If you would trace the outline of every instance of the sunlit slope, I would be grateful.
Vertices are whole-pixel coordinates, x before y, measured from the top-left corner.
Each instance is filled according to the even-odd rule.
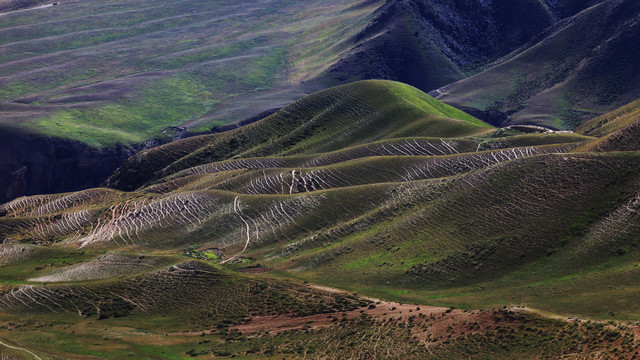
[[[416,300],[432,292],[452,296],[455,303],[476,304],[477,298],[494,305],[504,301],[504,289],[536,284],[541,296],[527,290],[513,292],[514,301],[553,311],[604,316],[612,307],[599,302],[609,293],[588,297],[589,286],[582,289],[570,285],[584,280],[603,284],[624,273],[631,272],[620,279],[633,279],[637,235],[640,228],[637,217],[638,155],[628,154],[592,155],[572,154],[526,157],[454,176],[428,180],[399,179],[395,182],[352,187],[353,173],[330,190],[303,189],[303,182],[287,177],[280,183],[286,195],[252,195],[215,190],[180,190],[164,194],[130,193],[110,205],[93,205],[88,201],[57,209],[52,205],[67,202],[81,194],[48,199],[28,198],[10,203],[12,208],[2,220],[3,236],[15,242],[38,242],[91,249],[179,249],[192,245],[216,249],[223,263],[248,258],[317,282],[369,291],[410,290]],[[30,281],[51,281],[65,274],[71,282],[77,271],[66,269],[41,276],[29,276]],[[564,286],[567,296],[548,297],[544,294],[555,286]],[[637,295],[633,287],[628,287],[617,296],[621,301]],[[635,319],[638,310],[629,304],[622,313]],[[468,296],[452,295],[447,289],[464,288]],[[493,287],[493,292],[475,293],[478,283],[487,288]],[[84,265],[97,269],[105,260]],[[584,299],[577,302],[569,301],[575,295]],[[295,184],[290,195],[289,180]],[[565,284],[568,275],[573,281]]]
[[[222,319],[240,321],[244,316],[258,315],[287,314],[304,315],[325,312],[356,309],[361,304],[361,300],[349,295],[331,293],[281,281],[250,279],[226,272],[198,261],[186,261],[163,268],[150,271],[145,274],[115,278],[110,281],[48,286],[38,285],[28,285],[4,294],[0,299],[4,312],[17,313],[52,313],[71,314],[87,317],[97,316],[99,319],[139,314],[154,314],[181,311],[171,315],[188,319],[198,315],[202,317],[199,326],[214,324]],[[270,297],[280,301],[267,301]],[[221,291],[226,296],[218,296]],[[313,299],[306,298],[315,294]]]
[[[640,224],[638,216],[639,154],[633,151],[598,154],[575,152],[599,139],[571,133],[522,134],[516,129],[496,129],[430,98],[412,87],[385,81],[367,81],[335,88],[311,95],[252,125],[220,134],[191,138],[143,152],[132,159],[113,179],[130,182],[133,192],[102,188],[72,193],[24,197],[0,206],[0,237],[8,244],[2,251],[24,257],[27,265],[11,264],[4,280],[12,286],[38,285],[37,290],[55,285],[62,294],[70,284],[111,281],[115,278],[137,278],[163,270],[200,250],[198,257],[229,270],[260,264],[259,270],[384,297],[426,303],[478,307],[519,304],[554,312],[604,318],[639,319],[640,310],[632,301],[637,295],[635,262]],[[46,251],[55,251],[61,261],[35,271]],[[596,288],[607,285],[609,290],[593,294]],[[23,309],[17,299],[9,306]],[[617,301],[605,301],[614,294]]]
[[[417,89],[400,83],[385,81],[363,81],[318,92],[297,101],[265,119],[244,127],[222,133],[191,138],[144,151],[129,159],[108,181],[109,185],[124,190],[133,190],[150,181],[196,165],[231,158],[245,158],[261,156],[308,154],[331,151],[381,140],[414,136],[449,138],[466,137],[491,132],[492,127],[458,110],[437,101]]]
[[[634,268],[640,224],[637,214],[639,204],[637,189],[639,179],[637,154],[611,155],[556,155],[517,160],[457,178],[442,192],[431,192],[426,188],[415,189],[406,204],[396,203],[387,218],[356,231],[345,227],[345,235],[319,237],[290,244],[288,252],[268,251],[265,258],[276,257],[283,268],[306,279],[322,279],[336,285],[392,294],[398,289],[409,289],[406,298],[434,295],[449,297],[460,303],[472,304],[477,301],[519,303],[556,312],[603,317],[611,311],[636,318],[639,310],[631,300],[638,295],[638,287],[631,285],[640,273]],[[595,289],[608,286],[608,290],[595,295]],[[612,296],[618,300],[607,305],[606,299]],[[549,294],[559,288],[561,293]]]

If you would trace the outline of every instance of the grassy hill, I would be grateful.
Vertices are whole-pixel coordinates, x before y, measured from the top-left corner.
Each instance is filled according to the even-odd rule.
[[[581,133],[600,137],[579,148],[584,151],[596,151],[600,152],[617,151],[635,151],[640,150],[640,142],[638,141],[640,133],[640,101],[635,101],[629,104],[602,116],[593,119],[582,124],[576,130]]]
[[[194,137],[141,152],[127,161],[108,181],[111,187],[127,190],[133,190],[152,180],[189,167],[229,158],[246,158],[262,156],[305,154],[330,151],[383,139],[420,136],[452,138],[492,132],[492,127],[456,109],[436,101],[419,90],[404,84],[386,81],[363,81],[324,90],[299,100],[264,119],[253,124],[223,133]]]
[[[640,97],[637,87],[639,32],[635,21],[640,11],[637,1],[610,0],[602,2],[568,19],[561,21],[547,30],[526,47],[503,58],[479,74],[438,90],[438,99],[461,108],[473,108],[488,116],[497,112],[506,115],[509,119],[497,119],[498,122],[507,121],[513,123],[534,123],[561,129],[573,129],[585,121],[604,114]]]
[[[0,320],[7,324],[0,336],[44,355],[60,353],[79,356],[161,358],[208,355],[262,359],[280,357],[341,358],[346,350],[355,355],[404,359],[483,357],[528,359],[576,354],[586,359],[601,354],[630,358],[639,348],[638,265],[640,157],[637,151],[585,152],[585,148],[630,125],[621,119],[634,110],[632,104],[594,122],[588,129],[604,128],[611,121],[610,131],[584,130],[585,135],[569,133],[523,133],[516,129],[497,129],[431,98],[411,86],[385,81],[364,81],[312,94],[251,125],[218,134],[189,138],[139,153],[114,175],[114,184],[128,184],[130,191],[100,188],[68,193],[24,197],[0,206]]]

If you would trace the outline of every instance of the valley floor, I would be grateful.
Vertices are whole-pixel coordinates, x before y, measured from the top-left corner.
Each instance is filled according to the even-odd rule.
[[[113,358],[160,359],[204,358],[279,359],[478,359],[489,357],[493,359],[632,359],[640,355],[640,324],[627,322],[599,321],[543,315],[535,311],[520,307],[480,310],[468,310],[397,303],[368,298],[366,303],[356,309],[302,316],[280,315],[251,316],[240,323],[195,330],[196,325],[174,323],[170,328],[154,329],[152,324],[160,319],[140,317],[134,320],[107,319],[74,321],[63,317],[20,317],[0,315],[3,325],[0,330],[0,354],[12,359]],[[174,314],[161,315],[163,322],[179,321]],[[322,287],[323,291],[342,292],[338,290]]]

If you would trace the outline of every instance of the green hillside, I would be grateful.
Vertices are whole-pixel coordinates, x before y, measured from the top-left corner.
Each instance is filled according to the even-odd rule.
[[[141,152],[127,161],[108,181],[111,186],[125,190],[134,190],[147,182],[196,165],[231,158],[247,158],[261,156],[306,154],[331,151],[384,139],[416,136],[453,138],[476,135],[491,132],[492,127],[454,108],[436,101],[421,91],[404,84],[387,81],[364,81],[320,91],[297,101],[261,121],[224,133],[194,137]]]
[[[386,81],[365,81],[321,91],[299,100],[263,120],[225,133],[189,138],[139,153],[114,175],[112,184],[129,184],[131,191],[101,188],[69,193],[23,197],[0,206],[0,321],[9,325],[0,329],[0,337],[42,355],[159,358],[208,356],[256,358],[340,358],[351,343],[360,346],[348,352],[401,359],[460,358],[462,352],[474,358],[535,359],[543,352],[550,358],[574,354],[586,359],[598,355],[634,354],[640,344],[635,323],[640,319],[638,276],[640,156],[636,151],[584,152],[610,133],[584,132],[598,137],[568,133],[523,133],[517,128],[497,129],[431,98],[413,87]],[[623,119],[632,105],[593,123],[623,122],[610,131],[628,129]]]
[[[133,153],[189,136],[212,133],[254,122],[313,92],[366,79],[398,80],[427,92],[481,71],[489,64],[542,36],[545,29],[602,0],[529,0],[455,3],[448,0],[325,0],[301,1],[269,0],[260,2],[223,0],[217,1],[176,0],[172,1],[95,0],[47,2],[38,0],[0,0],[0,158],[0,203],[21,196],[80,190],[101,185],[107,177]]]
[[[0,0],[0,359],[174,359],[320,360],[565,359],[631,360],[640,358],[640,68],[640,2],[635,0],[214,0],[102,0]]]
[[[37,1],[0,1],[0,104],[3,114],[0,125],[16,127],[30,133],[75,140],[96,147],[141,143],[149,139],[169,139],[186,131],[192,133],[207,132],[213,127],[241,121],[283,106],[311,91],[359,80],[381,78],[406,82],[427,91],[457,80],[522,45],[554,22],[577,11],[581,6],[561,4],[557,9],[534,0],[521,0],[504,5],[467,7],[440,2],[425,5],[420,2],[345,0],[290,2],[280,0],[203,2],[193,0],[140,2],[127,0],[61,2],[54,6]],[[490,24],[484,36],[476,31],[483,21]],[[531,22],[516,21],[522,12],[533,18]],[[440,20],[433,18],[442,13],[447,17]]]
[[[595,118],[584,123],[575,130],[581,133],[600,137],[582,146],[577,150],[584,151],[596,151],[600,152],[621,151],[636,151],[640,150],[640,115],[640,101],[635,101],[627,105],[602,116]]]
[[[340,39],[348,38],[365,26],[379,1],[330,1],[295,3],[273,0],[259,3],[231,1],[204,2],[191,0],[146,2],[113,0],[62,2],[56,5],[2,14],[0,20],[0,100],[5,108],[1,123],[39,134],[77,140],[96,147],[140,143],[151,138],[171,137],[162,131],[180,125],[194,132],[207,131],[214,126],[237,122],[288,103],[305,93],[300,83],[335,59],[348,44],[340,44]]]

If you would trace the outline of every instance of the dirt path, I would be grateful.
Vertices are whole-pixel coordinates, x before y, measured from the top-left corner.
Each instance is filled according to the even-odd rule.
[[[24,348],[16,347],[8,344],[2,341],[0,341],[0,345],[2,345],[6,347],[11,349],[23,351],[28,353],[34,357],[39,360],[42,360],[42,358],[41,358],[31,351]]]
[[[42,5],[34,7],[24,9],[9,11],[4,13],[0,13],[0,16],[3,16],[17,13],[35,10],[46,8],[53,6],[55,5],[51,4],[44,4],[46,5]]]
[[[234,211],[240,218],[244,223],[246,227],[246,238],[247,236],[246,242],[243,249],[238,253],[227,259],[221,262],[220,263],[220,264],[224,264],[233,260],[241,255],[245,252],[247,248],[250,243],[250,227],[248,223],[244,218],[243,214],[239,211],[238,199],[239,201],[239,196],[236,196],[234,200],[234,204],[233,205]]]

